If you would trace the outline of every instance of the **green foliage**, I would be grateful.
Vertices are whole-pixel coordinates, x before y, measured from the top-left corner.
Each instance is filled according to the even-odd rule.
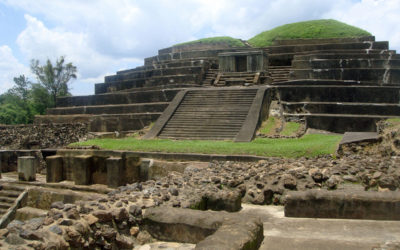
[[[0,124],[25,124],[29,122],[30,122],[30,117],[27,109],[23,109],[22,107],[18,105],[14,105],[10,103],[5,103],[0,105]]]
[[[331,19],[324,19],[320,20],[316,20],[301,22],[294,23],[283,25],[267,31],[265,31],[255,36],[248,41],[252,46],[257,47],[264,47],[272,45],[274,40],[295,39],[320,38],[332,38],[355,37],[368,36],[372,35],[368,32],[359,28],[350,25]]]
[[[274,130],[276,127],[278,119],[272,116],[270,116],[261,126],[260,130],[258,131],[262,134],[268,135],[270,134],[274,134],[275,132]]]
[[[50,108],[55,106],[54,100],[47,89],[39,84],[32,84],[31,92],[32,108],[33,109],[35,114],[39,114],[42,115],[46,113],[47,108]]]
[[[182,140],[177,141],[156,139],[154,140],[142,140],[130,137],[119,139],[95,139],[84,142],[75,143],[71,146],[89,146],[96,145],[103,149],[116,150],[127,150],[153,152],[168,152],[191,153],[224,154],[249,155],[254,155],[270,157],[286,157],[295,158],[305,156],[313,157],[314,156],[332,154],[334,153],[342,136],[334,135],[308,134],[301,138],[289,139],[279,139],[259,138],[249,143],[239,143],[228,141]]]
[[[14,78],[15,85],[4,94],[0,95],[0,124],[23,124],[33,122],[34,116],[38,114],[45,114],[46,110],[55,106],[57,96],[62,96],[69,95],[68,88],[68,83],[72,78],[76,78],[76,67],[71,64],[73,63],[65,63],[64,57],[60,57],[54,66],[48,59],[45,65],[40,65],[38,60],[31,60],[31,69],[36,76],[39,83],[32,83],[23,75]]]
[[[184,43],[180,43],[173,46],[175,46],[191,44],[207,44],[224,43],[232,47],[243,47],[246,45],[239,39],[234,38],[227,36],[222,36],[218,37],[215,37],[205,38],[193,41],[186,42]]]
[[[286,136],[293,136],[295,135],[298,130],[299,132],[300,127],[300,123],[292,122],[285,122],[283,129],[281,132],[281,135]]]
[[[35,74],[39,84],[46,89],[47,89],[51,96],[55,105],[56,101],[56,97],[63,96],[69,95],[68,82],[72,79],[76,79],[76,75],[77,69],[72,63],[65,63],[65,57],[62,56],[57,60],[54,66],[49,59],[45,65],[40,65],[38,60],[31,60],[31,71]]]

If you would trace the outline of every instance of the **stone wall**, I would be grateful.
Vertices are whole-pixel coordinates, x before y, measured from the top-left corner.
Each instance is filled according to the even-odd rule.
[[[39,124],[31,125],[33,124],[23,125],[0,125],[0,149],[22,149],[57,148],[85,139],[88,135],[88,128],[87,124],[81,123],[69,124]]]

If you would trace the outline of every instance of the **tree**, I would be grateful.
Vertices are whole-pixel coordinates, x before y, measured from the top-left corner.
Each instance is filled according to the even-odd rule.
[[[72,63],[65,63],[65,57],[61,56],[56,62],[55,67],[49,59],[47,61],[45,65],[40,65],[39,60],[31,59],[31,70],[36,76],[39,84],[47,90],[51,96],[54,106],[56,105],[56,98],[60,96],[65,96],[69,94],[68,82],[72,79],[76,79],[76,75],[77,69]]]
[[[8,92],[17,96],[23,100],[25,102],[27,102],[29,94],[31,84],[32,84],[25,75],[21,75],[18,77],[14,77],[14,81],[15,85],[14,87],[8,90]]]

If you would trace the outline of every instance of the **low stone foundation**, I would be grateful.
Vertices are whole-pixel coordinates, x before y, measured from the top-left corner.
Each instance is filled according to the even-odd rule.
[[[285,212],[285,216],[290,217],[324,218],[349,219],[389,220],[400,220],[400,192],[351,192],[337,191],[315,190],[309,190],[304,192],[291,192],[286,196]]]

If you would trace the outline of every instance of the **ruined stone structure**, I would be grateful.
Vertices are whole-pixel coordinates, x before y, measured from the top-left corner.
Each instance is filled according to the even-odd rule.
[[[160,50],[157,56],[146,58],[143,66],[128,70],[120,71],[113,75],[105,77],[105,82],[95,85],[95,95],[58,98],[57,108],[48,110],[47,115],[35,117],[37,123],[51,122],[56,123],[79,121],[89,123],[89,130],[95,132],[136,130],[157,121],[146,138],[160,137],[164,138],[227,139],[239,141],[251,141],[258,126],[268,115],[270,100],[277,100],[280,105],[285,119],[305,119],[307,127],[337,132],[354,131],[375,131],[377,120],[398,116],[400,112],[400,58],[395,51],[389,49],[389,42],[377,42],[373,36],[353,38],[282,40],[267,48],[231,47],[223,44],[201,45],[191,44],[176,46]]]

